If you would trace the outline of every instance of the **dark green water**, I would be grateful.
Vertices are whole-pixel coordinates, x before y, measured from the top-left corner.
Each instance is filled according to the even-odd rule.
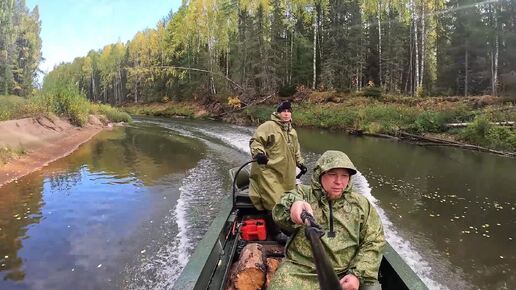
[[[228,169],[248,160],[248,141],[254,129],[218,123],[155,119],[147,119],[127,127],[103,132],[69,156],[0,189],[0,289],[170,289],[195,246],[215,216],[221,201],[229,193]],[[322,152],[329,149],[339,149],[349,154],[360,172],[353,182],[356,189],[374,201],[383,219],[388,239],[431,289],[516,289],[515,206],[516,160],[482,153],[444,148],[426,148],[379,139],[351,137],[341,133],[322,130],[299,129],[298,133],[309,170]],[[308,177],[304,176],[301,181],[308,182]]]

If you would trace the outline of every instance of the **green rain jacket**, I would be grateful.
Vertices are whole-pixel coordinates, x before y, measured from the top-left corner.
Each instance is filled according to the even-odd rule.
[[[259,165],[256,163],[252,163],[250,175],[250,190],[249,194],[254,206],[259,210],[271,210],[281,197],[284,192],[294,189],[295,185],[296,166],[303,164],[304,161],[301,156],[297,133],[292,127],[290,122],[285,123],[281,121],[279,114],[275,112],[271,115],[271,120],[267,121],[259,126],[250,141],[250,152],[253,157],[260,153],[266,154],[269,160],[267,165]]]
[[[378,282],[378,272],[383,253],[383,249],[385,242],[383,228],[379,215],[368,199],[360,194],[352,192],[351,180],[341,197],[333,202],[334,228],[336,236],[332,238],[325,235],[320,239],[337,274],[341,278],[348,273],[353,274],[359,278],[361,286]],[[334,168],[345,168],[357,171],[345,153],[338,151],[327,151],[319,159],[314,170],[311,181],[311,186],[299,185],[297,189],[285,194],[273,210],[273,218],[282,228],[295,232],[286,247],[286,256],[273,278],[269,289],[319,289],[315,266],[310,244],[304,233],[303,226],[294,224],[290,218],[290,208],[294,202],[303,200],[309,203],[313,210],[315,219],[326,233],[329,231],[329,204],[319,179],[323,173]]]

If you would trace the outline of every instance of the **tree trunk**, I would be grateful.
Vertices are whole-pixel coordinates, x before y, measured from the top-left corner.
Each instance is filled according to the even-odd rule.
[[[466,39],[465,46],[465,72],[464,83],[464,96],[467,97],[468,95],[468,87],[469,79],[468,81],[469,73],[469,53],[468,42]]]
[[[382,68],[382,38],[381,19],[381,1],[379,0],[378,3],[377,19],[378,27],[378,50],[379,54],[378,58],[379,66],[379,86],[382,87],[383,85],[383,78],[382,73],[383,75]]]
[[[419,76],[420,72],[419,59],[418,35],[418,30],[417,11],[414,0],[412,1],[413,7],[412,5],[413,16],[414,26],[413,24],[414,32],[414,41],[415,61],[415,82],[414,80],[415,86],[416,94],[419,88]]]
[[[295,31],[293,30],[291,34],[290,49],[290,54],[289,58],[290,62],[289,76],[288,81],[289,85],[292,84],[293,59],[293,52],[295,36]]]
[[[492,95],[495,96],[499,93],[497,91],[498,75],[498,68],[499,46],[499,36],[498,19],[498,15],[496,6],[495,2],[493,11],[495,24],[495,46],[493,55],[492,76]]]
[[[317,49],[317,23],[317,9],[314,9],[314,25],[313,44],[313,77],[312,88],[314,91],[316,87],[317,71],[316,73],[317,57],[316,53]]]
[[[230,49],[229,44],[226,52],[226,77],[229,77],[229,63]]]
[[[233,265],[229,274],[228,287],[225,289],[251,290],[262,289],[266,281],[266,276],[264,264],[264,254],[262,245],[255,243],[248,243],[242,250],[238,261]]]
[[[421,87],[423,86],[423,82],[425,69],[426,47],[426,30],[425,9],[425,4],[423,1],[422,8],[422,15],[421,20],[422,26],[421,43],[421,66],[419,84],[418,86]]]
[[[406,93],[410,92],[411,96],[413,92],[413,87],[412,82],[414,78],[413,77],[413,38],[412,29],[413,21],[411,21],[410,24],[411,26],[409,30],[409,50],[410,54],[409,61],[408,71],[406,79],[405,87],[405,91]]]

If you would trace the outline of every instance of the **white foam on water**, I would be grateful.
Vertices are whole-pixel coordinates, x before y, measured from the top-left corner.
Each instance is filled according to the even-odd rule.
[[[238,150],[242,152],[250,154],[249,143],[251,136],[247,134],[243,134],[240,132],[245,130],[245,127],[240,127],[232,126],[235,132],[230,132],[226,131],[222,132],[215,132],[203,129],[199,129],[199,133],[200,132],[206,135],[220,140]]]
[[[222,143],[231,147],[243,153],[250,154],[249,141],[255,129],[252,128],[234,125],[229,125],[230,130],[226,127],[219,127],[213,126],[208,129],[204,129],[200,127],[190,127],[180,124],[175,123],[173,124],[156,121],[145,121],[149,123],[156,124],[182,136],[195,138],[208,143],[212,146],[215,145],[202,137],[205,136],[222,141]],[[199,134],[204,136],[198,136]]]
[[[372,195],[370,186],[366,178],[359,172],[352,177],[353,189],[365,196],[375,207],[382,220],[385,236],[387,240],[394,249],[410,267],[421,279],[429,289],[436,289],[445,290],[449,288],[439,283],[431,278],[428,273],[432,273],[432,268],[428,262],[423,258],[411,244],[411,243],[401,237],[395,227],[389,219],[382,208],[378,204],[378,200]]]

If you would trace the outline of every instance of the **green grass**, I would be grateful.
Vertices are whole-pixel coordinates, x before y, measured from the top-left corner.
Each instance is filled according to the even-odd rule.
[[[74,86],[61,86],[40,93],[27,99],[15,96],[0,96],[0,121],[5,120],[16,119],[28,117],[46,116],[53,114],[69,119],[72,124],[79,126],[84,126],[88,119],[89,114],[102,114],[109,120],[113,122],[131,122],[132,120],[128,113],[104,104],[91,104]]]
[[[421,98],[416,98],[387,96],[383,101],[370,98],[348,98],[342,103],[307,103],[294,105],[293,120],[295,126],[306,127],[315,127],[353,131],[359,130],[368,133],[395,135],[399,131],[406,131],[417,134],[434,133],[444,133],[456,139],[472,144],[494,149],[510,151],[516,151],[516,132],[509,128],[492,125],[491,122],[516,120],[515,110],[500,110],[499,107],[476,109],[464,102],[453,103],[425,98],[426,104],[420,106]],[[245,109],[244,116],[254,124],[259,124],[270,119],[270,115],[273,110],[272,106],[260,105]],[[449,132],[446,123],[474,122],[465,129],[456,129]]]
[[[516,132],[508,128],[495,125],[494,126],[486,115],[481,115],[476,117],[474,121],[467,127],[459,133],[459,138],[466,142],[485,147],[497,149],[501,150],[516,151]]]
[[[191,104],[187,103],[177,102],[169,102],[165,104],[141,104],[128,106],[123,108],[127,113],[134,115],[143,115],[152,116],[169,117],[180,116],[188,118],[194,118],[197,110],[197,108]]]
[[[0,121],[5,120],[7,120],[19,117],[21,114],[20,110],[26,102],[26,99],[25,99],[21,97],[9,95],[5,96],[6,95],[2,95],[1,97],[0,95]]]
[[[12,159],[22,155],[25,155],[26,153],[25,149],[22,147],[13,149],[9,147],[0,147],[0,165],[6,164],[6,163]]]
[[[114,122],[132,122],[132,119],[128,113],[121,111],[118,109],[105,104],[92,104],[90,107],[90,114],[103,115],[111,121]]]

